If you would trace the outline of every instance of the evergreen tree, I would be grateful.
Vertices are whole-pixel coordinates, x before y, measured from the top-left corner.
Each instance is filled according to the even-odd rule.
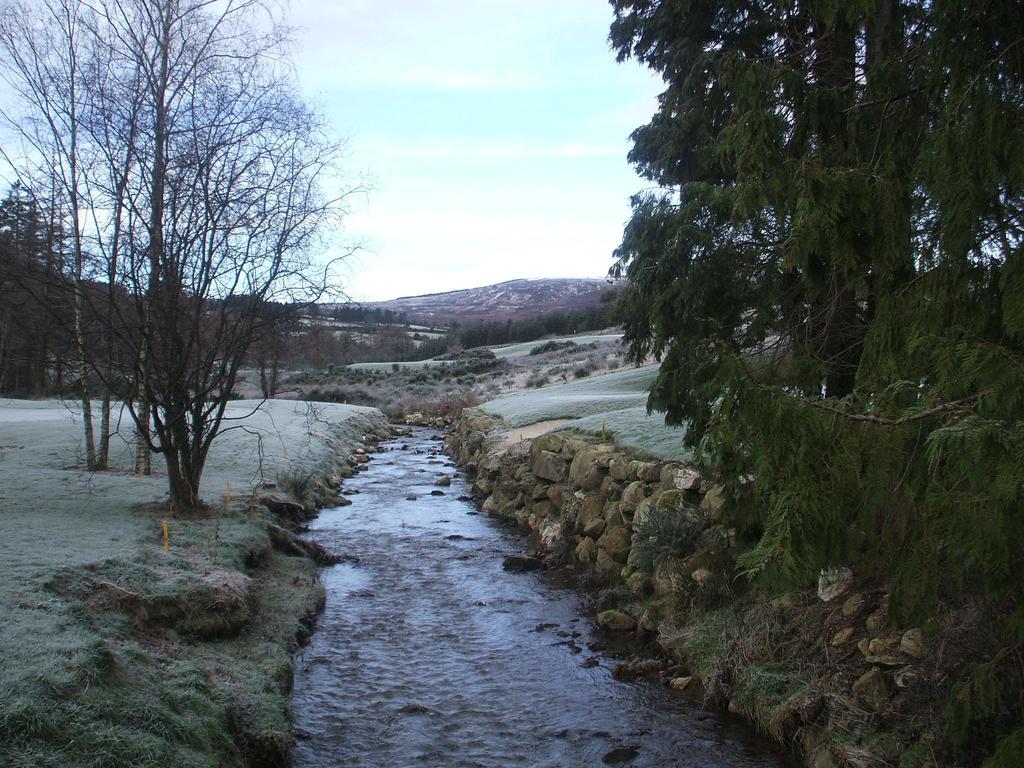
[[[662,75],[666,84],[651,122],[635,131],[630,159],[657,190],[637,194],[612,274],[628,277],[617,306],[635,362],[655,355],[662,365],[648,403],[671,423],[685,423],[700,460],[729,479],[755,474],[757,491],[750,507],[759,544],[742,560],[749,575],[778,586],[807,585],[821,567],[853,560],[895,582],[894,611],[919,616],[941,595],[968,586],[982,590],[1005,618],[1008,638],[1024,639],[1024,260],[1021,245],[1024,228],[1024,17],[1019,2],[952,3],[941,0],[782,1],[614,0],[611,40],[620,60],[633,57]]]

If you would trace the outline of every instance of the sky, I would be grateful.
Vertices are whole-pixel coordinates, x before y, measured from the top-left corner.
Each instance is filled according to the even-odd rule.
[[[613,11],[601,0],[290,0],[286,20],[293,28],[293,58],[303,93],[322,108],[333,131],[346,138],[346,184],[369,183],[370,192],[352,197],[341,238],[362,246],[342,270],[343,288],[351,299],[365,301],[473,287],[518,278],[605,276],[629,215],[629,197],[646,186],[626,160],[630,133],[654,113],[660,82],[634,61],[618,64],[606,41]]]

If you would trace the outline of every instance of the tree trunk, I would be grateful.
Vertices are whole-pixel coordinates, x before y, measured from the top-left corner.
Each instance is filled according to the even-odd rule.
[[[111,398],[109,390],[105,388],[104,394],[102,400],[101,413],[100,437],[97,451],[96,462],[96,470],[101,471],[106,471],[109,467],[110,422],[111,412]]]
[[[81,400],[86,456],[86,468],[91,471],[96,470],[96,451],[92,413],[92,407],[88,385],[88,361],[86,355],[82,323],[81,299],[76,289],[73,309],[74,315],[74,332],[76,352],[78,356],[78,369],[80,396]]]
[[[188,459],[182,459],[177,450],[169,450],[164,454],[167,470],[171,508],[176,513],[187,513],[196,509],[200,502],[199,493],[199,475]]]
[[[138,409],[139,421],[137,428],[137,435],[134,472],[138,475],[150,476],[152,473],[151,452],[149,447],[150,431],[149,401],[144,398],[141,402]]]

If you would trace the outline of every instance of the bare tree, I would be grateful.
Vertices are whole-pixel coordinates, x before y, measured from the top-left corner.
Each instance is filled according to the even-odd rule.
[[[88,161],[82,142],[82,92],[83,86],[82,45],[84,4],[76,0],[42,0],[37,14],[23,13],[7,7],[0,17],[0,71],[30,112],[25,119],[17,120],[5,115],[28,147],[35,166],[29,175],[51,183],[51,210],[60,212],[71,250],[70,279],[74,288],[71,292],[73,334],[77,355],[77,371],[83,420],[87,468],[102,469],[97,460],[89,385],[89,362],[85,340],[81,287],[85,274],[83,213],[88,204],[84,178]]]
[[[331,265],[314,261],[319,231],[343,212],[345,195],[327,196],[321,191],[335,170],[339,147],[328,135],[319,116],[296,96],[282,54],[282,39],[275,26],[261,33],[255,23],[263,5],[255,0],[96,0],[76,30],[79,61],[88,61],[75,120],[91,151],[85,186],[89,191],[90,245],[102,259],[107,291],[78,290],[78,300],[97,303],[90,311],[106,339],[92,359],[93,372],[124,401],[146,446],[166,462],[171,503],[178,510],[197,507],[201,479],[210,445],[226,425],[225,408],[238,379],[239,369],[254,341],[292,319],[289,312],[264,312],[271,303],[298,311],[327,291]],[[43,0],[46,6],[80,8],[77,0]],[[18,27],[8,34],[11,47],[19,45],[26,32]]]

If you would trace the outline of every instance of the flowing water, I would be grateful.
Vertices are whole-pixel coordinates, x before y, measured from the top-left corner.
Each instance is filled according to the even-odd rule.
[[[522,551],[523,537],[478,514],[471,502],[457,499],[468,491],[460,477],[434,497],[436,478],[457,471],[428,431],[416,430],[413,436],[389,442],[366,471],[344,484],[354,504],[322,511],[309,535],[332,551],[359,560],[326,568],[322,574],[328,600],[311,642],[297,658],[293,706],[297,737],[295,766],[484,766],[599,766],[607,764],[733,768],[784,766],[784,761],[759,740],[700,711],[693,701],[651,682],[618,682],[610,676],[614,660],[591,651],[606,640],[580,610],[579,595],[542,573],[512,573],[502,570],[503,556]]]

